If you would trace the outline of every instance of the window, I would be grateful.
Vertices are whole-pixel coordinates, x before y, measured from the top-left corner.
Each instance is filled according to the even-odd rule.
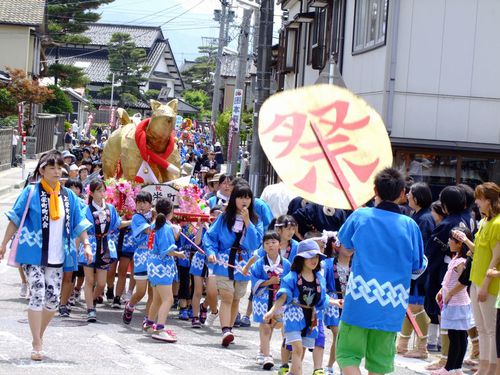
[[[326,43],[327,35],[326,37],[327,23],[327,7],[323,8],[316,8],[314,22],[310,26],[310,45],[308,63],[312,64],[312,68],[320,70],[324,68],[326,61]]]
[[[289,28],[291,29],[287,29],[286,37],[285,56],[285,64],[284,71],[295,71],[297,53],[296,55],[297,43],[297,29],[293,28]]]
[[[355,7],[354,32],[353,43],[353,54],[367,51],[385,45],[388,7],[388,0],[356,0]]]

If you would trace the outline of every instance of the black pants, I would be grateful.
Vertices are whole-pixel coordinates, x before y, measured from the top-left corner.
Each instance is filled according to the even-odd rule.
[[[180,299],[184,299],[188,300],[192,298],[191,278],[190,272],[189,274],[190,268],[188,267],[178,266],[179,282],[179,287],[178,298]]]
[[[496,332],[496,343],[497,359],[500,359],[500,309],[497,309],[497,313]]]
[[[463,330],[456,330],[448,329],[448,335],[450,343],[449,346],[447,363],[446,364],[445,369],[449,371],[452,370],[461,369],[465,355],[467,350],[468,338],[467,331]]]

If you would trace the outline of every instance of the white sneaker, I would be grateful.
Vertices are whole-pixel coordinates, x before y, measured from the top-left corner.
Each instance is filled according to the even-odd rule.
[[[209,326],[213,326],[213,325],[215,321],[218,317],[219,316],[219,312],[218,312],[215,314],[214,314],[211,312],[210,312],[207,317],[206,321],[206,325]]]
[[[274,366],[274,362],[272,356],[268,356],[270,357],[265,357],[263,361],[263,369],[266,370],[271,370]]]
[[[255,358],[256,362],[256,364],[261,365],[265,364],[264,363],[264,360],[265,358],[263,353],[259,352],[256,356]]]
[[[20,297],[23,298],[28,298],[29,294],[28,289],[28,285],[26,283],[22,283],[20,293]]]
[[[160,330],[158,331],[154,331],[151,337],[156,340],[171,343],[175,343],[177,340],[178,339],[165,330]]]
[[[324,370],[324,374],[327,375],[334,375],[334,372],[333,367],[325,367]]]

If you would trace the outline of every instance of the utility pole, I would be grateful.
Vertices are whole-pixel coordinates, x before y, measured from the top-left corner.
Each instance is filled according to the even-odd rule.
[[[230,149],[228,153],[228,174],[236,175],[238,163],[240,136],[241,111],[244,106],[245,100],[244,94],[247,69],[248,51],[249,38],[252,9],[246,9],[245,7],[242,21],[239,39],[239,49],[238,64],[233,101],[233,111],[231,119],[230,133]]]
[[[227,39],[225,29],[227,29],[226,24],[226,20],[229,20],[228,13],[228,0],[220,0],[222,7],[220,17],[220,22],[218,46],[216,62],[216,69],[214,77],[214,86],[212,104],[211,117],[211,121],[214,127],[217,120],[220,102],[220,91],[221,81],[220,77],[221,69],[221,63],[223,48],[227,44]]]
[[[255,196],[260,196],[266,184],[267,170],[266,172],[267,163],[267,159],[262,149],[258,135],[259,121],[259,112],[261,107],[264,102],[270,95],[271,67],[271,54],[273,30],[274,4],[274,0],[261,0],[258,39],[257,80],[257,95],[254,104],[254,121],[252,141],[251,157],[249,182]]]

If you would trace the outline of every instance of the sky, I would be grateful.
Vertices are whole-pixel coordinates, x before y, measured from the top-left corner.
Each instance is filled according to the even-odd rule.
[[[219,0],[115,0],[114,2],[99,8],[102,17],[99,22],[148,26],[162,26],[163,34],[170,42],[177,64],[181,66],[184,60],[193,60],[199,55],[198,47],[208,44],[208,40],[202,37],[218,38],[219,24],[213,20],[213,10],[221,8]],[[241,21],[241,10],[237,10],[237,15],[235,22],[235,26],[230,29],[229,36],[232,41],[229,47],[237,49],[238,31],[236,27]]]

